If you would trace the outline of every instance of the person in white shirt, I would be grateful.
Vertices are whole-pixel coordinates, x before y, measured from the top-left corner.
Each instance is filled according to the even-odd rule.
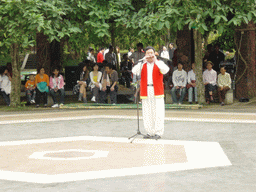
[[[105,61],[105,55],[109,52],[109,48],[105,49],[104,50],[104,54],[103,52],[104,59]]]
[[[117,45],[116,48],[117,56],[118,60],[117,63],[120,69],[121,57],[120,49]]]
[[[226,72],[225,66],[223,66],[220,68],[220,72],[221,72],[218,76],[218,92],[219,100],[221,104],[222,107],[224,104],[225,96],[227,92],[227,91],[231,89],[231,79],[230,74]]]
[[[10,106],[10,101],[11,85],[11,81],[12,79],[6,67],[4,66],[3,65],[0,69],[0,91],[7,105]]]
[[[102,84],[100,82],[102,78],[102,74],[99,70],[98,72],[99,67],[97,63],[95,63],[93,67],[93,71],[91,71],[89,75],[90,77],[90,82],[89,86],[91,87],[91,90],[93,94],[91,101],[96,102],[98,103],[99,101],[99,92],[102,88]]]
[[[196,79],[195,70],[195,63],[192,63],[192,68],[188,73],[188,82],[187,86],[188,92],[188,100],[190,104],[192,104],[193,98],[193,91],[194,93],[195,100],[196,104],[198,102],[197,95]]]
[[[133,48],[129,48],[128,57],[130,57],[134,51],[134,49]]]
[[[164,118],[165,114],[164,93],[163,78],[163,74],[165,74],[169,71],[169,67],[163,62],[156,59],[154,47],[148,46],[145,50],[146,53],[145,56],[146,61],[138,64],[133,67],[132,73],[136,75],[141,75],[140,88],[140,96],[142,100],[142,111],[143,115],[144,129],[149,133],[143,138],[150,139],[160,139],[164,132]]]
[[[94,55],[94,49],[90,49],[90,51],[89,51],[87,59],[93,62],[93,63],[97,63],[96,62]]]
[[[206,100],[209,105],[211,103],[209,102],[214,102],[213,93],[214,90],[216,90],[217,80],[217,73],[216,71],[212,69],[213,65],[214,64],[210,61],[207,61],[206,64],[207,71],[206,69],[203,73],[203,81],[205,86],[206,96]]]
[[[165,58],[169,60],[169,52],[168,52],[166,47],[164,45],[163,47],[163,51],[161,52],[160,57]]]
[[[174,104],[178,104],[176,103],[180,104],[178,105],[182,104],[184,98],[186,93],[187,76],[187,72],[183,70],[183,64],[180,60],[178,63],[178,69],[173,72],[172,78],[173,84],[173,88],[171,90],[172,99]],[[180,97],[178,101],[177,97],[176,92],[179,91]]]

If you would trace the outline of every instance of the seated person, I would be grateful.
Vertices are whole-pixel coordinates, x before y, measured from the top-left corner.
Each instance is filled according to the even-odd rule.
[[[195,63],[192,63],[192,68],[188,73],[188,82],[187,86],[188,92],[188,100],[191,105],[192,103],[193,99],[193,95],[195,99],[196,104],[198,102],[197,95],[196,79],[195,70]]]
[[[130,82],[132,81],[131,72],[132,68],[132,64],[129,60],[128,62],[128,54],[124,54],[123,56],[123,60],[125,60],[121,62],[120,71],[122,73],[121,80],[121,84],[125,85],[124,84],[124,82],[126,83],[126,87],[129,88],[130,88]]]
[[[49,77],[46,73],[45,75],[45,71],[44,67],[40,67],[38,71],[38,73],[35,77],[36,94],[36,107],[39,107],[41,98],[43,96],[44,107],[47,107],[47,98],[49,90],[48,88],[49,84]]]
[[[10,74],[7,68],[8,67],[2,66],[0,69],[0,91],[7,105],[10,106],[10,99],[11,87],[11,83],[12,79]]]
[[[93,71],[90,72],[90,84],[91,90],[93,95],[91,101],[96,102],[98,103],[99,101],[99,92],[102,88],[102,84],[100,83],[102,76],[102,74],[99,70],[98,72],[99,67],[97,63],[93,65]]]
[[[214,64],[210,61],[207,61],[206,64],[207,71],[206,69],[203,73],[203,81],[205,86],[206,98],[207,104],[209,104],[214,101],[213,96],[213,91],[216,90],[217,78],[217,73],[216,71],[212,69],[213,65]]]
[[[63,76],[59,73],[60,71],[58,67],[54,67],[52,71],[52,75],[50,77],[50,81],[49,85],[50,89],[50,93],[52,97],[54,103],[52,107],[55,108],[63,105],[64,103],[64,98],[65,94],[64,85],[65,84],[64,81]],[[59,93],[60,97],[60,105],[58,105],[56,98],[57,91]]]
[[[79,65],[81,73],[80,71],[80,77],[78,81],[77,82],[78,84],[74,87],[73,92],[77,93],[78,92],[79,92],[78,101],[82,101],[82,99],[84,103],[87,103],[86,90],[86,89],[89,84],[89,72],[87,68],[87,66],[84,62]],[[74,90],[75,88],[75,92]]]
[[[174,104],[178,104],[176,103],[182,104],[184,98],[186,93],[187,76],[187,72],[183,70],[183,63],[179,61],[178,64],[178,69],[176,69],[173,73],[172,78],[173,84],[173,88],[171,90],[172,99]],[[179,91],[180,97],[178,101],[177,97],[176,92]]]
[[[230,74],[226,72],[226,70],[224,66],[223,65],[220,69],[220,74],[218,76],[218,92],[219,100],[221,104],[222,107],[224,104],[225,96],[227,92],[227,91],[231,89],[231,79]]]
[[[35,76],[32,74],[29,75],[29,80],[26,82],[25,87],[27,99],[28,104],[35,104],[35,96],[36,94],[35,87],[36,89],[35,84]]]
[[[92,48],[90,48],[89,53],[87,59],[88,60],[92,61],[90,62],[96,63],[96,61],[94,55],[94,49]]]
[[[111,104],[116,104],[117,102],[117,92],[118,88],[117,84],[118,80],[118,75],[117,71],[113,70],[113,65],[109,63],[105,66],[105,70],[103,75],[102,90],[100,93],[100,103],[105,103],[105,101],[108,93],[109,95],[110,93]]]

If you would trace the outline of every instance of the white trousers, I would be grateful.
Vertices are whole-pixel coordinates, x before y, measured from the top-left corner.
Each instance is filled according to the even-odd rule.
[[[144,128],[148,133],[149,135],[153,136],[156,134],[160,136],[162,136],[164,132],[164,125],[165,109],[164,98],[155,98],[154,94],[154,90],[153,86],[148,86],[148,95],[147,99],[142,99],[142,110],[143,116]]]

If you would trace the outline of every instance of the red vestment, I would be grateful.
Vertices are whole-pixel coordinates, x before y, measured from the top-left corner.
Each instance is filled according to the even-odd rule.
[[[164,92],[163,79],[163,75],[160,71],[160,70],[156,64],[154,64],[153,69],[153,74],[152,72],[153,77],[153,81],[154,93],[155,97],[164,97]],[[142,68],[141,73],[140,91],[140,95],[142,99],[146,99],[148,95],[147,90],[148,85],[147,76],[147,64],[145,63]]]

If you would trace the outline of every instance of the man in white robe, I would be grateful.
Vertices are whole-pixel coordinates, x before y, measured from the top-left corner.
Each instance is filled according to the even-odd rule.
[[[155,51],[153,47],[148,47],[144,50],[146,51],[145,57],[145,61],[134,66],[131,72],[136,75],[141,75],[140,90],[140,94],[142,101],[142,108],[144,127],[148,133],[144,138],[156,139],[160,139],[164,132],[164,120],[165,114],[164,93],[163,78],[163,74],[166,74],[169,70],[169,68],[164,62],[156,60]]]

